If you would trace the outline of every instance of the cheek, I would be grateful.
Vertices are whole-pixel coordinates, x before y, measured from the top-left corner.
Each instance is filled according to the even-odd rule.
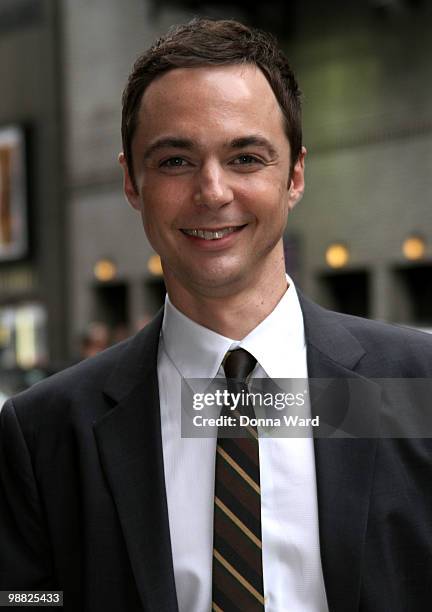
[[[274,188],[270,182],[261,177],[252,173],[251,175],[244,175],[238,180],[231,183],[234,194],[234,199],[250,212],[258,216],[263,207],[266,208],[268,204],[274,197]]]
[[[279,194],[280,207],[284,216],[287,216],[289,212],[290,208],[290,197],[288,187],[284,185],[280,187]]]
[[[265,220],[270,223],[277,224],[288,214],[288,191],[285,184],[281,180],[279,176],[274,179],[260,180],[251,181],[242,189],[242,197],[246,199],[250,204],[250,209],[255,215],[259,219]]]
[[[160,186],[143,199],[142,214],[142,218],[145,230],[155,235],[164,233],[172,227],[176,225],[176,221],[184,208],[183,201],[178,197],[182,193],[180,188],[177,192],[174,188],[161,188]]]

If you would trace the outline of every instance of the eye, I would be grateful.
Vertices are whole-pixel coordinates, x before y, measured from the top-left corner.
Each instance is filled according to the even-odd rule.
[[[184,159],[180,157],[171,157],[159,163],[159,167],[172,168],[180,168],[185,166],[189,163]]]
[[[234,165],[248,165],[258,163],[262,163],[260,159],[252,155],[247,154],[243,154],[234,159],[232,163]]]

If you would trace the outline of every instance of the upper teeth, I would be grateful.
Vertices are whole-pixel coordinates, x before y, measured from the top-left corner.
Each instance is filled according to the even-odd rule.
[[[193,236],[202,238],[206,240],[212,240],[219,239],[235,231],[236,228],[232,227],[228,227],[230,228],[225,228],[220,230],[214,231],[203,230],[197,229],[183,229],[184,233]]]

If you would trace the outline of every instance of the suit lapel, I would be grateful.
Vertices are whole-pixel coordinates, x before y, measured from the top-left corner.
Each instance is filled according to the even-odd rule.
[[[379,419],[380,389],[375,383],[360,376],[353,370],[365,353],[359,342],[340,322],[340,318],[310,302],[299,295],[304,317],[308,357],[308,370],[311,386],[311,397],[313,417],[318,412],[325,417],[320,406],[324,392],[320,381],[314,383],[313,379],[325,379],[333,381],[338,391],[336,395],[340,401],[340,389],[344,387],[344,378],[360,382],[366,401],[361,402],[362,422],[368,422],[367,430],[372,437],[352,439],[354,431],[349,433],[349,438],[314,437],[317,486],[321,558],[327,597],[330,612],[358,611],[361,580],[363,546],[366,532],[369,501],[371,492]],[[325,407],[337,405],[326,399]],[[342,416],[336,411],[335,421]],[[340,422],[330,424],[339,426]]]
[[[145,609],[152,612],[174,612],[178,609],[174,579],[164,474],[157,372],[157,351],[162,315],[161,311],[154,321],[132,340],[107,383],[105,393],[116,406],[94,425],[94,430],[102,464],[118,513],[137,586]]]

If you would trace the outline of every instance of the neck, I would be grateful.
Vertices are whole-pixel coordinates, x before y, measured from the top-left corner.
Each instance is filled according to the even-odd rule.
[[[274,309],[286,291],[288,286],[285,274],[285,267],[280,270],[275,270],[274,273],[263,278],[261,283],[252,286],[244,286],[228,294],[210,295],[190,290],[169,278],[165,278],[169,297],[174,306],[193,321],[226,337],[236,340],[241,340],[264,320]]]

